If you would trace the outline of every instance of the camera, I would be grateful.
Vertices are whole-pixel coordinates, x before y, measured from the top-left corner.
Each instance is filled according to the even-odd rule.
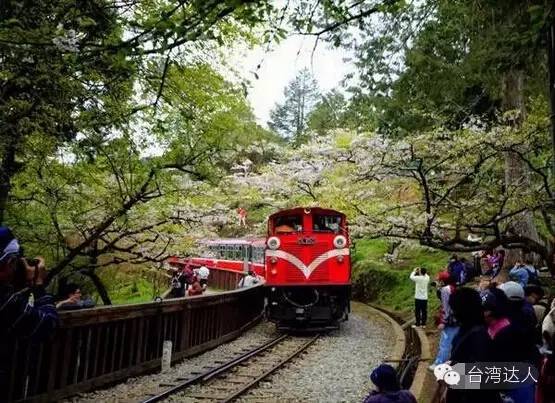
[[[38,266],[40,262],[39,259],[33,258],[35,259],[30,259],[24,258],[29,266],[33,266],[34,267]]]

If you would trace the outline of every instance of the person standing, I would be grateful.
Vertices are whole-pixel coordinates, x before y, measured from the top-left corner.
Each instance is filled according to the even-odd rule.
[[[205,266],[201,266],[197,271],[197,276],[199,280],[200,284],[204,290],[207,288],[208,280],[210,274],[210,270]]]
[[[417,326],[425,327],[427,322],[427,314],[428,292],[428,287],[430,279],[425,268],[417,268],[410,274],[410,278],[415,284],[415,319],[416,321],[414,327],[419,327]]]
[[[21,249],[19,243],[9,228],[1,226],[0,231],[0,391],[0,402],[7,401],[9,389],[8,383],[11,371],[11,364],[16,344],[24,340],[29,340],[32,344],[32,355],[27,357],[27,364],[33,368],[37,363],[38,352],[36,347],[39,342],[44,341],[51,335],[59,324],[58,314],[55,308],[53,297],[47,293],[45,286],[46,270],[44,258],[38,257],[29,261],[21,256]],[[33,303],[29,302],[32,295]],[[25,362],[22,356],[20,362]]]
[[[438,276],[438,280],[444,284],[439,290],[438,295],[441,301],[440,318],[438,328],[441,332],[436,359],[434,361],[429,367],[432,372],[436,366],[445,363],[449,358],[451,353],[452,341],[460,329],[449,304],[449,299],[456,289],[454,278],[446,272],[441,272]]]

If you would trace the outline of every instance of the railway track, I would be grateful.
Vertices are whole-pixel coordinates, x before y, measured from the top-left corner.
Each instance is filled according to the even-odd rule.
[[[217,402],[222,403],[231,402],[245,394],[284,365],[302,353],[318,339],[319,335],[308,337],[296,337],[288,335],[280,335],[266,343],[218,365],[207,369],[205,372],[193,374],[188,378],[177,378],[174,383],[161,385],[166,389],[145,399],[141,403],[150,403],[162,401],[178,394],[180,401],[195,402]]]

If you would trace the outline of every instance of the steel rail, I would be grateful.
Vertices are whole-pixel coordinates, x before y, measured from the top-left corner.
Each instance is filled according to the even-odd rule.
[[[223,400],[220,400],[219,403],[227,403],[231,402],[248,391],[253,387],[273,373],[282,367],[287,363],[307,349],[311,345],[321,336],[318,334],[311,339],[305,343],[299,348],[291,354],[258,377],[244,386],[240,389],[227,397]]]
[[[257,355],[279,343],[288,337],[289,335],[285,334],[277,337],[264,344],[237,357],[215,368],[213,368],[194,377],[165,390],[159,394],[153,396],[145,400],[142,400],[141,403],[151,403],[158,402],[186,388],[195,384],[205,382],[214,377],[236,366],[254,356]]]

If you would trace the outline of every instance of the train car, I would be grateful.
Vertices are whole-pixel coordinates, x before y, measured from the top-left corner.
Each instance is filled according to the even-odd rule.
[[[285,330],[296,329],[307,329],[318,330],[338,328],[340,322],[347,319],[350,308],[351,278],[350,242],[345,215],[335,210],[319,208],[296,208],[277,212],[269,217],[265,256],[267,297],[267,317],[276,323],[279,329]]]
[[[265,239],[218,239],[214,240],[204,240],[199,242],[200,250],[199,256],[187,258],[169,257],[168,264],[175,266],[183,266],[187,263],[193,267],[207,266],[210,269],[244,272],[251,270],[261,277],[265,277],[264,262]]]

